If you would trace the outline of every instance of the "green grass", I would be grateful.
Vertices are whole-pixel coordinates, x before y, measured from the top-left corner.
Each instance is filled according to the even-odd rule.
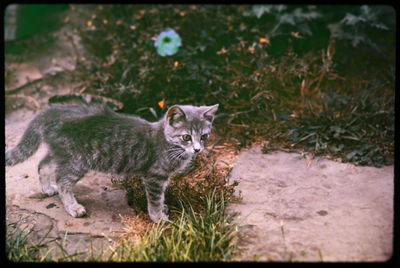
[[[19,220],[19,221],[7,224],[6,231],[6,256],[9,261],[14,262],[67,262],[90,261],[104,261],[106,256],[104,250],[95,251],[91,246],[89,250],[80,252],[68,253],[65,246],[67,233],[62,241],[57,241],[57,238],[49,239],[49,233],[51,229],[38,241],[33,241],[31,237],[35,231],[34,228],[22,227],[21,223],[24,220]]]
[[[28,240],[29,236],[33,233],[33,229],[22,228],[20,222],[23,221],[19,221],[19,222],[7,224],[6,229],[6,255],[7,259],[13,262],[36,262],[45,261],[47,257],[47,254],[41,254],[39,250],[45,246],[43,242],[45,238],[40,241],[34,245],[29,243]]]
[[[235,243],[236,226],[229,223],[229,218],[225,213],[225,201],[222,192],[218,192],[214,190],[204,197],[204,203],[206,210],[202,213],[195,212],[195,210],[190,203],[182,203],[183,210],[177,212],[180,214],[179,219],[172,221],[168,221],[157,225],[149,230],[139,240],[122,240],[119,247],[118,246],[109,260],[116,261],[159,261],[170,262],[189,261],[193,262],[200,261],[228,261],[232,259],[236,253],[237,247]]]

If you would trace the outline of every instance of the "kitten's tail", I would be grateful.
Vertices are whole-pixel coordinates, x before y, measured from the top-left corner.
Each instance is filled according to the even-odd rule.
[[[5,159],[5,164],[8,166],[12,166],[23,161],[35,153],[39,146],[41,142],[41,136],[39,132],[39,128],[35,125],[38,123],[36,120],[33,120],[28,127],[17,146],[11,150],[6,152]]]

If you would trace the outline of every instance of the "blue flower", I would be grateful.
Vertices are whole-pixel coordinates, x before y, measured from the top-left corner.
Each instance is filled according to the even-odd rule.
[[[178,49],[182,44],[180,36],[172,29],[167,29],[167,30],[160,33],[157,38],[155,42],[155,47],[157,47],[157,51],[160,56],[167,56],[173,55],[177,53]]]

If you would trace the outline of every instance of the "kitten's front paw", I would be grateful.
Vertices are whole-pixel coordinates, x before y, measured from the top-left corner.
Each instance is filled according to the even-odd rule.
[[[71,205],[65,208],[68,213],[73,217],[77,218],[82,217],[86,215],[86,209],[81,205],[77,203],[72,205]]]
[[[54,195],[58,194],[58,189],[56,185],[50,185],[50,186],[46,188],[42,187],[44,188],[42,190],[45,195],[49,197]]]
[[[168,215],[166,215],[166,214],[162,212],[163,213],[159,213],[155,215],[153,214],[149,214],[151,220],[156,223],[160,223],[162,221],[168,221]]]

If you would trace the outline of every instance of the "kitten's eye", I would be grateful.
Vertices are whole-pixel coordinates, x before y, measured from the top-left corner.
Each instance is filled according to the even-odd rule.
[[[191,141],[191,136],[187,134],[183,135],[182,136],[183,141]]]
[[[207,140],[208,136],[208,134],[203,134],[201,137],[202,142],[203,141]]]

